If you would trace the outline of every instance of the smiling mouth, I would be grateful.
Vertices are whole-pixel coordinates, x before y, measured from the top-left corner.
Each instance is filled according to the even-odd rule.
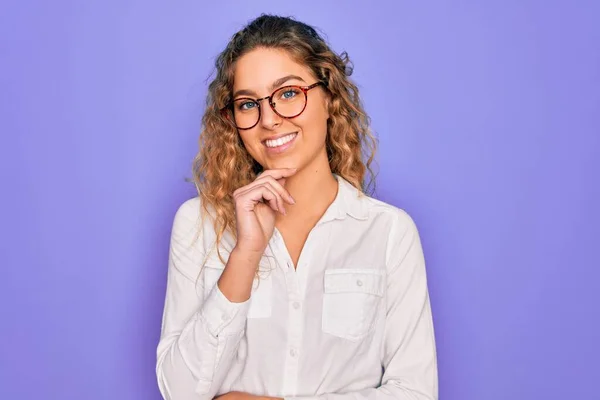
[[[265,146],[269,148],[276,148],[284,145],[292,140],[297,136],[297,132],[294,132],[286,135],[277,139],[268,139],[264,141]]]

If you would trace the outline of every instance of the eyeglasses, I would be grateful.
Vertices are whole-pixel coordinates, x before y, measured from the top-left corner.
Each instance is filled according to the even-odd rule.
[[[246,98],[238,98],[232,101],[220,110],[223,116],[231,121],[235,125],[237,129],[244,130],[251,129],[257,125],[261,116],[261,107],[260,102],[268,99],[271,109],[278,115],[283,118],[289,119],[297,117],[305,110],[307,103],[307,91],[325,83],[319,81],[309,86],[302,86],[290,85],[282,87],[276,90],[269,96],[258,99]]]

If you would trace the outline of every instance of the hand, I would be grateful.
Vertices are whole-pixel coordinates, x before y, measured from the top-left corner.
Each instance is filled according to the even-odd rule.
[[[277,398],[261,396],[257,396],[242,392],[230,392],[216,397],[212,400],[284,400],[281,398]]]
[[[222,395],[216,397],[212,400],[259,400],[259,397],[247,393],[241,392],[229,392]]]
[[[242,251],[261,254],[263,253],[274,231],[276,212],[280,212],[285,216],[285,208],[284,203],[294,204],[295,202],[289,193],[284,187],[286,178],[294,174],[296,169],[283,168],[266,170],[251,183],[236,190],[233,194],[235,205],[237,232],[237,240],[236,247]]]

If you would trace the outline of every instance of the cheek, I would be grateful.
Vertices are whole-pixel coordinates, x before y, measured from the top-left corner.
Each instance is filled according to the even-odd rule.
[[[317,95],[313,97],[309,96],[307,100],[307,104],[305,109],[299,117],[304,121],[308,120],[321,122],[328,120],[328,103],[326,98]]]
[[[309,110],[308,108],[301,116],[297,123],[308,137],[307,139],[317,139],[320,141],[324,140],[327,132],[327,123],[328,117],[327,110],[321,107]]]
[[[243,145],[250,154],[254,156],[256,155],[257,144],[259,144],[257,140],[255,140],[256,134],[253,134],[252,130],[250,131],[245,131],[241,133],[240,134],[241,141]]]

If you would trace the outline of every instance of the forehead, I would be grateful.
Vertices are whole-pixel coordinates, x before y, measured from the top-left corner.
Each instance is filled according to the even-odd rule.
[[[275,49],[258,48],[244,55],[237,60],[234,71],[234,78],[233,91],[244,89],[251,90],[257,92],[267,90],[274,81],[282,77],[289,75],[296,75],[308,82],[313,75],[309,67],[299,63],[287,52],[283,50]]]

